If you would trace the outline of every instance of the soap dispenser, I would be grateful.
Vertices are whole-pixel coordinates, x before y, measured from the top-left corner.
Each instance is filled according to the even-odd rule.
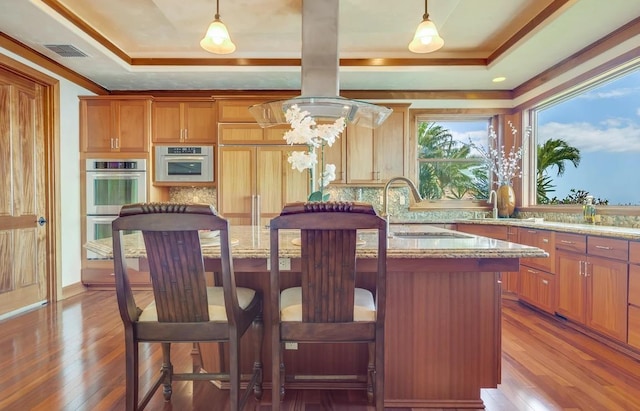
[[[595,222],[596,209],[594,204],[593,203],[593,196],[587,196],[585,202],[583,206],[583,214],[584,222],[591,224],[594,224]]]

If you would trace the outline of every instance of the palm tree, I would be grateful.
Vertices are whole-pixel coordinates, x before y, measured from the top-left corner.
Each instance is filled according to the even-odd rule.
[[[470,174],[467,169],[471,166],[466,162],[455,163],[455,160],[468,159],[470,154],[470,147],[465,144],[461,144],[454,139],[449,130],[433,122],[420,123],[418,134],[418,157],[424,159],[447,159],[448,161],[421,162],[419,166],[419,190],[423,198],[434,199],[439,199],[445,196],[452,198],[462,198],[473,189],[473,185]]]
[[[552,191],[555,186],[551,184],[552,180],[547,169],[557,167],[556,176],[561,177],[565,171],[565,162],[570,161],[577,168],[581,159],[580,151],[578,148],[571,146],[565,141],[561,139],[549,139],[542,144],[537,146],[537,203],[548,203],[549,199],[547,194]]]

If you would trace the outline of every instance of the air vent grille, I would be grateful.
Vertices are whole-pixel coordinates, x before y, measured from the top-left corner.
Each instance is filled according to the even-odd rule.
[[[43,45],[50,50],[63,57],[87,57],[87,54],[81,51],[72,45],[64,44],[48,44],[50,45]]]

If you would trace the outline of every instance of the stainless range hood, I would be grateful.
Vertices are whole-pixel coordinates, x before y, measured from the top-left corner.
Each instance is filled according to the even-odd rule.
[[[302,96],[289,99],[273,101],[252,106],[248,109],[262,128],[287,123],[285,113],[288,108],[297,104],[301,110],[309,112],[311,116],[317,119],[334,120],[343,116],[347,122],[371,128],[375,128],[382,124],[391,113],[391,109],[361,101],[339,97],[338,17],[339,13],[339,0],[302,0],[302,52],[301,67],[302,71],[301,86]]]

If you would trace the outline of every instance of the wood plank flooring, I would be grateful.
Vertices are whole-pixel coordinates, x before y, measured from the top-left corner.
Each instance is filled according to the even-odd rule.
[[[113,291],[91,291],[67,300],[28,312],[0,323],[0,410],[20,411],[27,410],[122,410],[124,402],[124,358],[122,328]],[[556,320],[545,317],[516,302],[504,300],[502,384],[496,389],[483,390],[482,397],[488,411],[596,410],[619,411],[640,410],[640,362],[603,345]],[[179,411],[202,410],[224,410],[228,408],[228,395],[207,382],[175,382],[172,403],[165,403],[159,392],[146,409]],[[283,405],[284,410],[318,411],[323,410],[374,410],[367,405],[364,393],[357,391],[289,391]],[[148,387],[160,361],[160,350],[151,346],[141,351],[143,387]],[[187,370],[191,363],[189,344],[175,348],[173,357],[175,368]],[[270,409],[270,391],[265,391],[262,403],[253,400],[246,409],[265,411]],[[151,300],[150,292],[138,292],[143,299]]]

